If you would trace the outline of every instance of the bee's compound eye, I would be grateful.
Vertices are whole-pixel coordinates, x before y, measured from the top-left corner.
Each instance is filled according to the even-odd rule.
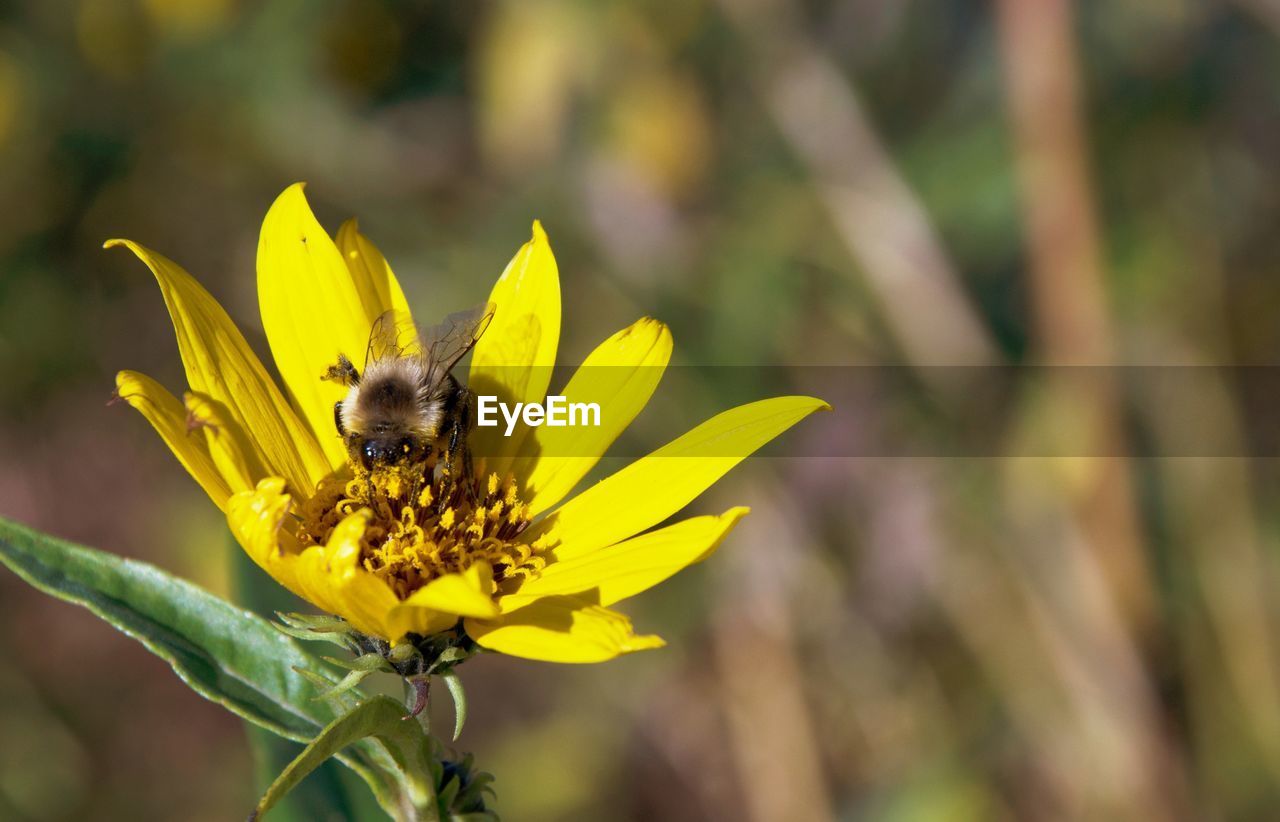
[[[377,443],[373,441],[365,441],[361,448],[361,455],[363,464],[366,469],[371,468],[373,463],[378,459],[380,453],[380,449]]]

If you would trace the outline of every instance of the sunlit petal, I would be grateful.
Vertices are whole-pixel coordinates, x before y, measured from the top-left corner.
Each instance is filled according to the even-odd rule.
[[[342,224],[336,236],[336,244],[349,270],[353,282],[359,295],[366,319],[370,325],[382,314],[389,310],[403,316],[410,316],[408,305],[399,283],[382,253],[368,238],[359,231],[357,222],[353,217]]]
[[[256,478],[267,474],[254,453],[244,451],[242,445],[247,439],[221,405],[207,395],[196,392],[188,392],[182,397],[187,416],[187,424],[192,436],[201,436],[205,439],[211,458],[233,493],[253,489]]]
[[[344,257],[314,216],[304,196],[301,183],[286,189],[270,208],[262,226],[257,256],[258,292],[263,325],[274,358],[286,388],[333,468],[343,463],[346,453],[334,425],[334,404],[344,396],[345,388],[321,377],[342,353],[362,368],[372,323]]]
[[[144,416],[185,468],[221,510],[226,510],[231,488],[210,455],[207,442],[203,437],[191,435],[188,429],[186,411],[179,400],[152,379],[138,372],[122,371],[116,377],[117,395]]]
[[[737,507],[719,516],[695,517],[589,553],[573,559],[552,563],[536,578],[524,583],[515,594],[502,597],[500,603],[503,612],[513,611],[542,596],[571,595],[604,606],[608,606],[655,586],[691,564],[701,561],[710,555],[749,509]]]
[[[641,532],[677,512],[742,460],[815,410],[830,408],[824,401],[807,397],[779,397],[747,404],[722,413],[579,494],[526,532],[528,539],[546,538],[558,560],[573,559]]]
[[[329,468],[313,437],[295,414],[241,334],[217,301],[178,265],[159,254],[130,241],[112,240],[105,247],[125,246],[135,253],[156,276],[175,328],[178,345],[190,389],[205,394],[220,403],[249,440],[241,444],[244,450],[261,454],[264,465],[271,474],[284,477],[295,491],[308,494]]]
[[[405,605],[426,607],[445,612],[464,616],[487,617],[497,616],[498,610],[492,598],[494,586],[491,566],[482,561],[472,565],[463,572],[445,574],[428,583],[404,601]]]
[[[397,604],[396,596],[383,581],[363,568],[360,562],[362,538],[368,522],[368,511],[359,511],[348,516],[336,527],[325,545],[308,547],[301,554],[298,565],[297,578],[303,597],[323,609],[341,616],[362,632],[376,636],[389,636],[385,618]]]
[[[449,573],[432,580],[393,609],[388,618],[389,638],[396,639],[407,631],[426,634],[447,629],[456,623],[461,616],[488,618],[498,616],[498,607],[493,599],[494,586],[491,566],[484,562],[477,562],[461,573]]]
[[[298,583],[296,574],[298,558],[296,542],[284,527],[292,506],[292,497],[286,492],[284,479],[274,477],[261,480],[254,489],[235,494],[228,500],[226,508],[228,525],[237,541],[254,562],[278,582],[298,596],[305,596]]]
[[[525,441],[521,451],[533,455],[525,486],[532,512],[537,514],[555,505],[580,481],[649,401],[661,378],[672,352],[672,338],[666,326],[657,320],[643,318],[605,341],[590,354],[562,391],[567,403],[596,403],[600,407],[599,424],[536,428]]]
[[[555,361],[560,331],[561,307],[558,271],[547,237],[540,223],[534,222],[532,239],[524,245],[508,265],[494,287],[489,298],[495,309],[494,317],[473,351],[468,385],[475,393],[497,396],[501,402],[540,402],[544,399]],[[504,474],[526,430],[522,427],[511,437],[505,437],[501,428],[478,428],[471,439],[474,453],[485,461],[483,470]]]
[[[570,597],[549,597],[538,600],[495,621],[468,619],[465,623],[468,634],[484,648],[518,657],[559,663],[589,663],[606,661],[622,654],[661,647],[666,643],[655,635],[636,635],[628,618],[620,613]]]

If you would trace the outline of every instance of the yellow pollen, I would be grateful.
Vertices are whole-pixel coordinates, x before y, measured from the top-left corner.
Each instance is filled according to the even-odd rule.
[[[514,478],[490,474],[486,481],[471,481],[471,494],[460,477],[432,476],[431,468],[415,473],[407,469],[388,467],[367,471],[354,465],[322,482],[315,495],[302,506],[300,535],[304,544],[326,544],[336,526],[348,516],[365,508],[371,516],[362,538],[360,564],[367,571],[385,580],[401,600],[442,574],[462,571],[479,561],[491,564],[496,582],[538,575],[545,563],[541,550],[518,539],[532,518],[522,500]]]

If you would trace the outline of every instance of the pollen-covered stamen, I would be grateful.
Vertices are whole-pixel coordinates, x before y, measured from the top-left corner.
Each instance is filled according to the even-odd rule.
[[[324,544],[341,519],[364,508],[372,513],[364,533],[361,560],[366,570],[384,579],[402,599],[442,574],[463,571],[479,560],[491,565],[496,583],[536,575],[544,565],[542,540],[525,543],[517,538],[533,519],[513,477],[502,480],[496,473],[477,483],[472,493],[445,474],[428,480],[433,472],[420,473],[407,468],[381,467],[369,472],[357,467],[322,482],[314,497],[303,506],[302,536],[304,543]]]

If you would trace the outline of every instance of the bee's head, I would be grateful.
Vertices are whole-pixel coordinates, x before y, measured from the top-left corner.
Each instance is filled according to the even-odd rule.
[[[428,447],[422,439],[411,434],[402,432],[388,432],[362,437],[353,437],[350,446],[352,457],[356,460],[367,470],[371,470],[376,466],[390,466],[413,465],[426,461],[428,454]]]
[[[426,413],[421,392],[421,381],[415,359],[401,358],[378,360],[367,365],[358,384],[350,387],[346,397],[335,408],[335,420],[339,434],[344,438],[351,462],[369,470],[379,467],[415,468],[427,461],[437,425],[434,416]]]

